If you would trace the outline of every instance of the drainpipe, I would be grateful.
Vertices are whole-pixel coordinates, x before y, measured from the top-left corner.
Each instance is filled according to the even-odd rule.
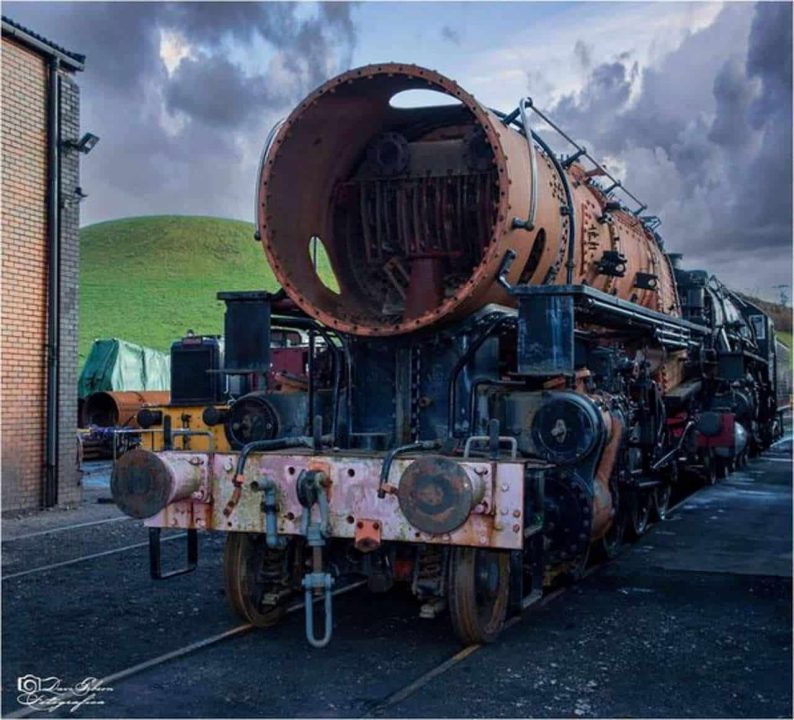
[[[47,135],[47,148],[49,175],[48,182],[48,301],[47,314],[48,318],[47,359],[45,475],[42,503],[44,507],[54,507],[58,501],[58,446],[59,372],[60,282],[60,111],[59,58],[51,58],[49,62],[49,73]]]

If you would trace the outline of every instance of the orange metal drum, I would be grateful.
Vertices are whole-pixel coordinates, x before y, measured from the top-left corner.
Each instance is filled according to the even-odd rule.
[[[81,424],[83,428],[94,424],[103,427],[116,427],[121,426],[137,428],[137,412],[145,406],[158,406],[167,405],[170,401],[170,391],[108,391],[93,393],[86,398],[82,409]]]

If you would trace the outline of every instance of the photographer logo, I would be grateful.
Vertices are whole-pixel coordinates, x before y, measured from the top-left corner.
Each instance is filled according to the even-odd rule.
[[[65,686],[60,678],[54,677],[40,677],[30,674],[17,678],[17,702],[34,710],[49,712],[67,706],[73,712],[82,706],[93,705],[104,705],[105,701],[100,697],[101,693],[112,692],[112,688],[102,686],[101,681],[93,677],[88,677],[72,686]]]

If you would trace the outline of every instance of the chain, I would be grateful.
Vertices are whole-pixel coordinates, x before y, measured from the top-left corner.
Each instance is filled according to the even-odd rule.
[[[419,440],[420,432],[420,412],[421,408],[420,404],[421,390],[421,353],[418,346],[412,345],[410,351],[410,383],[411,391],[410,414],[410,423],[411,441],[415,442]]]

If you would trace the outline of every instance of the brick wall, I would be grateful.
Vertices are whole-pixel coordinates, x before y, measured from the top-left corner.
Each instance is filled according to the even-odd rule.
[[[0,347],[2,354],[2,393],[0,401],[2,416],[2,510],[39,507],[43,498],[46,404],[47,282],[47,60],[4,36],[2,46],[2,213],[0,256],[2,275],[2,331]],[[62,210],[61,325],[61,363],[59,437],[59,504],[72,503],[80,498],[79,476],[76,465],[77,284],[79,207],[71,201],[78,181],[79,158],[73,153],[64,153],[62,198],[67,200]],[[79,96],[73,80],[66,73],[62,77],[62,138],[76,137],[79,132]]]

